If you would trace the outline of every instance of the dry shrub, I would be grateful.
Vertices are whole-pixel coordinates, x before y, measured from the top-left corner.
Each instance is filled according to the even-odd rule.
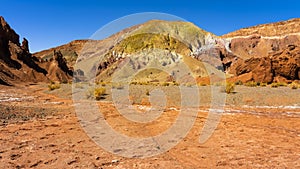
[[[261,88],[262,87],[266,87],[267,85],[267,83],[260,83]]]
[[[179,86],[181,84],[177,83],[179,82],[173,81],[173,85],[175,86]]]
[[[298,89],[300,86],[298,83],[294,82],[293,81],[290,85],[290,88],[293,89]]]
[[[86,93],[88,99],[92,99],[99,100],[103,99],[103,97],[106,93],[106,88],[102,87],[97,87],[99,88],[90,88],[87,93],[87,95]]]
[[[150,91],[148,89],[146,92],[147,97],[148,96],[150,96]]]
[[[256,87],[260,85],[260,83],[252,81],[246,83],[243,85],[250,87]]]
[[[48,85],[48,89],[51,91],[56,90],[54,89],[59,89],[60,88],[60,84],[59,84],[52,83]]]
[[[164,82],[163,81],[162,86],[168,86],[171,85],[167,82]]]
[[[235,85],[243,85],[243,82],[240,80],[239,80],[235,82]]]
[[[207,86],[207,84],[202,82],[198,83],[198,86]]]
[[[283,86],[286,87],[287,85],[287,83],[283,82],[279,82],[278,84],[279,86]]]
[[[270,86],[273,88],[275,88],[279,87],[279,84],[277,83],[272,83]]]
[[[235,89],[235,84],[233,83],[226,83],[226,86],[221,89],[221,92],[224,92],[228,94],[233,93]]]
[[[106,92],[106,88],[102,87],[98,87],[100,88],[95,88],[94,92],[94,96],[96,100],[101,100],[99,99],[103,98],[103,96],[104,96]]]

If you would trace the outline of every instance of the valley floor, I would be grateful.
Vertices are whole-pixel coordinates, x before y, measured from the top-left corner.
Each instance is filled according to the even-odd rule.
[[[227,95],[225,111],[215,131],[208,141],[203,144],[199,143],[199,137],[207,117],[209,108],[209,86],[200,87],[200,93],[202,101],[195,123],[185,138],[173,148],[162,154],[148,158],[126,158],[109,153],[100,147],[84,132],[74,110],[70,85],[66,84],[59,89],[49,92],[45,84],[29,85],[25,87],[12,87],[0,86],[0,168],[156,168],[279,168],[300,168],[300,90],[295,90],[285,87],[276,88],[262,87],[255,88],[242,86],[236,87],[236,93]],[[146,137],[157,134],[168,128],[176,120],[177,101],[175,96],[170,104],[174,109],[168,108],[156,122],[139,125],[132,125],[118,114],[111,101],[109,92],[105,99],[98,103],[108,123],[115,129],[131,136],[142,136]],[[133,95],[146,97],[145,93],[139,93],[133,89]],[[139,104],[144,104],[142,109],[150,105],[144,101],[139,101]],[[170,86],[168,90],[174,90]]]

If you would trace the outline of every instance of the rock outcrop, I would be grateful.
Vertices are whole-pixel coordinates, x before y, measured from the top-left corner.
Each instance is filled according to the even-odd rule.
[[[32,54],[43,61],[48,61],[52,59],[53,53],[55,51],[60,51],[60,52],[65,60],[66,60],[68,68],[69,67],[73,67],[73,66],[75,63],[80,52],[84,46],[87,42],[87,40],[75,40],[67,44],[52,48],[38,52]]]
[[[236,78],[243,82],[252,81],[270,83],[275,81],[279,82],[290,82],[294,80],[299,80],[300,70],[300,48],[296,46],[292,45],[287,47],[287,49],[271,54],[267,57],[255,58],[253,57],[249,59],[244,60],[240,60],[230,68],[230,72],[239,78]],[[251,73],[251,78],[244,78],[246,76],[243,74],[248,74],[248,77],[250,76],[249,73]]]
[[[270,56],[270,57],[272,61],[272,68],[274,72],[274,76],[277,77],[282,77],[288,80],[299,80],[300,74],[300,47],[292,45],[288,45],[287,49],[280,51]]]
[[[251,81],[270,83],[272,82],[279,81],[290,82],[294,80],[299,80],[300,52],[299,54],[300,40],[300,26],[299,28],[300,19],[293,19],[287,21],[263,25],[242,29],[232,33],[222,36],[224,38],[230,42],[229,48],[231,54],[225,54],[224,57],[232,61],[232,54],[236,56],[234,61],[227,67],[225,68],[227,72],[234,75],[236,80],[240,80],[244,82]]]
[[[273,75],[271,63],[271,59],[267,57],[263,57],[265,58],[252,58],[242,61],[244,60],[240,60],[235,64],[231,67],[231,69],[230,73],[234,74],[236,76],[242,76],[244,80],[240,80],[244,82],[248,81],[265,82],[269,83],[273,81]],[[247,80],[241,75],[248,74],[249,77],[250,75],[251,72],[251,78],[246,78]]]
[[[7,85],[16,85],[22,83],[34,83],[38,82],[61,81],[69,81],[72,77],[72,72],[66,64],[65,60],[63,60],[61,56],[58,56],[52,61],[43,62],[38,58],[32,55],[29,50],[29,44],[27,38],[24,38],[21,45],[19,41],[19,36],[7,23],[4,18],[0,16],[0,69],[0,84]],[[54,69],[49,70],[50,65],[56,65]],[[57,79],[56,76],[62,77]],[[55,77],[51,75],[55,73]]]

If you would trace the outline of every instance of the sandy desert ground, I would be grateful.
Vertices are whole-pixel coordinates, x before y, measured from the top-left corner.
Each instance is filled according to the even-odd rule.
[[[200,86],[200,93],[202,100],[196,120],[192,128],[184,139],[173,148],[162,154],[148,158],[126,158],[109,153],[97,145],[84,131],[74,111],[71,88],[69,84],[61,85],[61,88],[53,91],[48,91],[47,86],[43,84],[29,85],[22,87],[14,87],[0,86],[0,117],[1,121],[0,132],[0,168],[136,168],[270,168],[300,168],[300,89],[294,90],[287,87],[272,88],[268,87],[253,87],[237,86],[234,94],[227,95],[225,111],[217,128],[208,141],[202,144],[199,143],[199,136],[207,118],[210,101],[209,100],[209,86]],[[98,102],[108,123],[116,130],[131,136],[146,137],[156,135],[165,130],[176,120],[176,109],[165,109],[162,117],[151,123],[143,124],[133,124],[125,120],[115,109],[108,93],[105,99]],[[147,98],[145,92],[138,93],[138,86],[133,91],[133,95]],[[171,97],[170,106],[176,106],[176,97]],[[146,101],[138,101],[145,106],[149,106]],[[165,89],[172,91],[172,86]]]

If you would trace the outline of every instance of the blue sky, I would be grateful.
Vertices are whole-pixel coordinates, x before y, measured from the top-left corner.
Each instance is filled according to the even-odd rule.
[[[215,34],[220,35],[245,27],[253,26],[259,24],[285,20],[300,17],[300,2],[296,0],[254,0],[248,1],[228,0],[224,1],[218,0],[199,1],[193,0],[150,0],[146,1],[142,0],[123,1],[109,0],[25,0],[1,0],[0,5],[0,13],[21,37],[26,37],[30,43],[30,50],[33,52],[63,44],[76,39],[84,39],[88,38],[100,28],[111,21],[130,14],[145,12],[160,12],[175,15],[193,23],[202,28]]]

